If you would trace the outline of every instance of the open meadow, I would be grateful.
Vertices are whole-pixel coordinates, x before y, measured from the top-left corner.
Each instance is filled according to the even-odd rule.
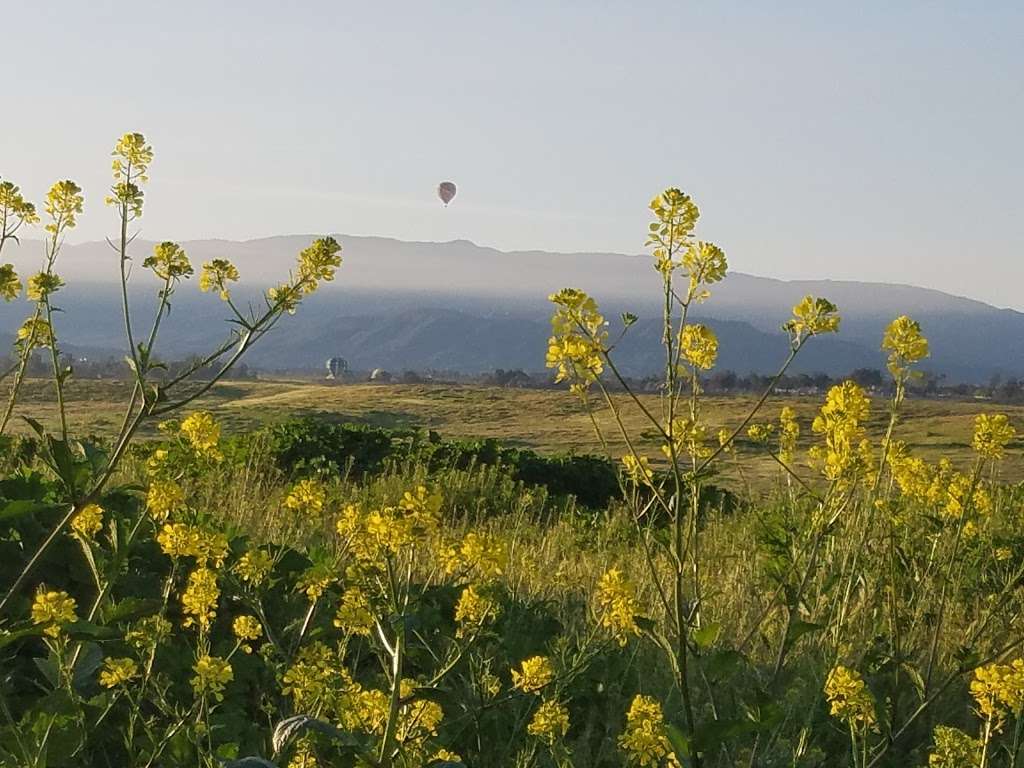
[[[389,428],[435,430],[446,438],[495,439],[548,454],[573,452],[584,454],[605,455],[590,420],[578,401],[561,389],[542,390],[488,387],[461,384],[321,383],[299,380],[222,381],[195,403],[214,414],[228,435],[299,417],[318,416],[349,423]],[[899,435],[911,452],[933,462],[944,456],[958,463],[969,463],[974,419],[978,413],[994,410],[1007,413],[1015,423],[1024,423],[1024,405],[991,405],[985,401],[944,399],[908,399],[903,406]],[[128,383],[121,381],[69,381],[65,398],[77,405],[72,421],[76,433],[110,435],[120,426]],[[748,440],[740,439],[737,448],[744,461],[723,463],[720,471],[728,486],[737,488],[745,482],[762,482],[779,477],[778,465]],[[733,429],[741,422],[757,399],[751,395],[710,396],[704,399],[706,419],[714,429]],[[809,427],[824,397],[774,395],[763,406],[765,418],[776,416],[784,406],[792,407],[805,428],[799,443],[805,450],[815,439]],[[29,380],[22,401],[24,414],[53,427],[58,421],[51,383]],[[1001,470],[1006,481],[1024,482],[1024,441],[1013,444]],[[889,407],[883,395],[877,395],[865,427],[875,440],[885,432]],[[598,419],[618,459],[626,450],[606,407],[596,403]],[[612,394],[623,410],[624,423],[634,432],[641,432],[645,418],[626,395]],[[661,408],[658,395],[643,394],[638,397],[651,409]],[[640,440],[657,462],[655,440]],[[153,423],[140,433],[149,438],[159,435]],[[20,424],[14,430],[25,433],[28,425]]]

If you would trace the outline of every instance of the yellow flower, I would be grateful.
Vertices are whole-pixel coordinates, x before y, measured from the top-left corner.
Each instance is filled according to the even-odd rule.
[[[317,288],[320,281],[330,281],[334,279],[336,270],[340,267],[342,259],[340,255],[341,247],[333,237],[327,237],[316,240],[298,255],[298,277],[304,291],[311,292]]]
[[[261,549],[252,549],[243,554],[235,564],[233,570],[242,581],[254,587],[260,586],[270,573],[273,567],[273,560],[269,553]]]
[[[629,764],[648,767],[663,766],[680,767],[665,730],[664,717],[661,705],[651,696],[636,695],[627,714],[626,730],[619,736],[618,742],[621,749],[626,753]]]
[[[304,479],[295,484],[284,501],[285,508],[303,515],[318,515],[322,512],[326,497],[325,488],[315,479]]]
[[[76,216],[82,213],[84,199],[81,194],[81,188],[74,182],[70,180],[64,180],[55,183],[48,192],[45,200],[44,209],[53,221],[44,228],[52,234],[56,234],[65,229],[70,229],[76,227]]]
[[[698,458],[705,457],[711,455],[711,449],[706,445],[707,433],[705,426],[687,417],[677,417],[665,428],[672,440],[672,445],[666,444],[661,446],[662,452],[669,460],[673,460],[673,450],[677,461],[686,454]]]
[[[639,635],[640,631],[635,619],[639,612],[639,606],[635,593],[635,588],[618,569],[611,569],[603,575],[599,583],[597,593],[597,602],[600,615],[600,625],[608,629],[621,646],[625,646],[630,637]]]
[[[984,719],[993,721],[998,728],[1008,711],[1020,716],[1024,702],[1024,660],[1018,658],[1008,665],[992,663],[975,670],[974,677],[970,685],[970,691],[977,705],[979,715]]]
[[[6,234],[9,236],[15,232],[23,225],[31,225],[39,222],[39,218],[34,204],[26,200],[22,194],[19,187],[10,181],[0,181],[0,212],[7,224]]]
[[[212,695],[218,702],[224,699],[223,693],[225,686],[233,680],[233,669],[227,660],[214,656],[204,654],[196,662],[193,667],[195,675],[191,680],[191,684],[196,695]]]
[[[222,301],[227,301],[231,298],[228,283],[238,281],[240,276],[236,267],[229,261],[225,259],[215,259],[203,263],[199,284],[201,292],[208,292],[212,290],[217,290]]]
[[[464,588],[456,605],[455,618],[457,626],[457,637],[461,638],[467,635],[472,635],[486,624],[496,619],[500,612],[500,604],[487,592],[480,591],[472,584]]]
[[[940,725],[935,727],[934,734],[934,750],[929,757],[928,765],[932,768],[962,768],[979,764],[982,746],[980,742],[956,728]]]
[[[365,592],[358,587],[350,587],[343,593],[341,602],[333,622],[335,627],[363,636],[370,636],[375,623],[375,619],[369,599]]]
[[[714,244],[705,242],[698,242],[689,245],[682,257],[682,265],[689,278],[688,300],[695,300],[701,303],[711,295],[707,290],[701,290],[700,286],[720,281],[725,277],[727,270],[727,260],[724,251]]]
[[[153,648],[171,635],[173,628],[172,624],[161,616],[155,615],[140,619],[125,635],[126,642],[138,650],[147,650]]]
[[[185,627],[195,626],[203,633],[207,633],[216,615],[216,610],[220,595],[220,591],[217,581],[216,573],[209,568],[198,567],[190,574],[187,586],[181,598],[183,612],[186,618],[183,623]]]
[[[168,481],[154,480],[150,485],[147,495],[147,508],[152,517],[159,522],[165,521],[170,515],[183,507],[184,503],[184,491],[175,481]]]
[[[466,534],[458,547],[451,547],[440,554],[447,574],[474,571],[482,578],[489,579],[498,576],[503,572],[507,562],[507,553],[502,541],[491,535],[473,532]]]
[[[8,263],[0,266],[0,296],[5,302],[9,302],[15,299],[19,296],[23,286],[17,274],[13,264]]]
[[[709,327],[699,324],[688,324],[683,327],[678,340],[680,351],[684,359],[697,369],[708,370],[714,366],[717,359],[719,344],[716,335]]]
[[[56,342],[51,325],[43,318],[28,317],[19,328],[16,335],[16,343],[21,349],[51,346]]]
[[[541,739],[551,745],[565,737],[569,728],[569,713],[565,705],[556,700],[544,700],[537,709],[527,727],[527,732],[531,735]]]
[[[520,670],[512,670],[513,685],[525,693],[536,693],[551,683],[555,675],[554,670],[549,658],[542,656],[534,656],[523,660]]]
[[[99,684],[105,688],[113,688],[125,684],[138,675],[138,665],[132,658],[106,658],[102,669],[99,675]]]
[[[796,343],[807,337],[821,334],[838,332],[840,323],[837,307],[826,299],[806,295],[793,309],[793,317],[783,325],[783,330],[788,331]]]
[[[979,455],[985,458],[996,460],[1002,459],[1005,454],[1005,448],[1016,436],[1016,431],[1005,414],[981,414],[976,417],[972,446]]]
[[[268,289],[266,295],[266,300],[271,307],[289,314],[294,314],[302,297],[303,293],[301,287],[285,284]]]
[[[416,697],[415,691],[418,684],[413,680],[403,679],[400,685],[400,695],[405,705],[401,708],[397,736],[398,740],[403,743],[419,741],[437,734],[437,727],[443,719],[443,710],[440,705],[435,702]]]
[[[910,365],[923,359],[929,355],[929,345],[927,340],[923,335],[919,324],[905,315],[896,318],[886,328],[883,337],[881,348],[890,352],[888,363],[888,370],[898,379],[905,377]]]
[[[221,428],[210,412],[200,411],[192,414],[182,421],[179,429],[180,433],[188,442],[197,454],[215,459],[221,458],[217,447],[220,439]]]
[[[624,469],[625,474],[634,485],[651,485],[654,475],[647,458],[642,455],[638,458],[631,454],[626,454],[621,459]]]
[[[297,743],[293,755],[286,768],[319,768],[319,763],[316,758],[312,741],[305,737],[301,737]]]
[[[194,271],[186,253],[177,243],[166,241],[154,246],[153,253],[143,261],[143,266],[153,271],[156,276],[163,280],[177,280],[190,277]]]
[[[63,626],[78,621],[76,601],[66,591],[49,590],[41,586],[38,590],[31,611],[33,623],[37,625],[45,625],[44,633],[55,638],[61,634]]]
[[[800,427],[794,410],[789,406],[784,406],[781,411],[779,421],[779,459],[785,463],[791,463],[800,434]]]
[[[84,540],[91,541],[102,528],[104,511],[98,504],[89,504],[82,508],[71,521],[71,525],[72,529],[77,536]]]
[[[858,673],[843,666],[836,666],[829,674],[824,689],[825,695],[831,706],[831,715],[847,723],[852,727],[869,727],[875,724],[876,719],[874,698]]]
[[[333,650],[319,640],[302,647],[291,666],[286,670],[282,678],[282,693],[292,699],[295,711],[305,712],[326,708],[332,711],[347,709],[347,696],[358,691],[358,686],[352,680],[347,670],[341,653]]]
[[[753,424],[748,427],[747,433],[752,442],[762,444],[767,444],[774,431],[774,424]]]
[[[855,470],[871,469],[865,464],[872,459],[861,424],[869,414],[870,402],[863,390],[852,381],[845,381],[829,390],[826,401],[812,425],[813,432],[824,435],[825,445],[812,448],[810,456],[823,464],[823,472],[828,479],[837,480]]]
[[[259,640],[263,633],[263,629],[260,622],[256,617],[249,615],[243,615],[236,618],[233,623],[233,632],[236,638],[239,642],[239,646],[246,654],[251,653],[253,642]]]
[[[34,301],[42,301],[52,294],[58,291],[64,284],[63,280],[56,274],[51,272],[40,272],[29,278],[27,291],[26,294],[28,299]]]
[[[571,381],[574,385],[585,388],[591,385],[603,371],[603,356],[605,342],[607,338],[606,323],[593,298],[578,289],[566,288],[548,298],[557,307],[551,319],[552,336],[549,340],[546,361],[546,367],[556,369],[556,382]]]

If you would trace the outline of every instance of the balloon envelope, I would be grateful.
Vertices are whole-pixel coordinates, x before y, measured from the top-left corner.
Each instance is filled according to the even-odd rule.
[[[456,195],[456,186],[453,182],[445,181],[439,184],[437,194],[446,207]]]

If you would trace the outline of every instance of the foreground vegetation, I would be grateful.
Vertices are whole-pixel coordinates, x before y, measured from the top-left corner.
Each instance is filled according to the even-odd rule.
[[[490,442],[447,441],[427,434],[348,428],[311,418],[229,436],[206,404],[217,396],[217,382],[162,376],[155,345],[174,292],[194,269],[178,245],[163,242],[142,265],[163,279],[159,309],[144,334],[128,303],[130,223],[141,215],[150,148],[139,134],[128,134],[116,145],[111,206],[115,207],[131,382],[122,412],[98,438],[75,438],[82,403],[59,351],[56,265],[63,236],[84,206],[77,184],[59,181],[46,200],[49,240],[41,272],[27,280],[31,314],[20,332],[4,419],[0,557],[0,761],[11,766],[575,766],[1018,766],[1023,725],[1024,661],[1021,657],[1024,488],[1003,478],[1018,435],[1006,414],[979,414],[956,457],[923,457],[906,443],[907,386],[929,347],[921,328],[909,317],[895,318],[880,343],[889,356],[892,398],[879,405],[852,381],[833,386],[822,403],[780,408],[770,389],[727,416],[701,390],[719,350],[713,331],[686,318],[727,272],[724,251],[693,236],[699,213],[691,198],[672,188],[652,200],[649,236],[664,302],[665,373],[660,396],[634,394],[615,368],[615,346],[636,318],[607,323],[594,299],[570,288],[555,294],[548,363],[569,386],[561,421],[585,418],[602,459],[543,456]],[[225,373],[340,265],[339,245],[326,237],[301,252],[288,281],[267,291],[265,307],[239,309],[230,295],[239,270],[225,260],[203,264],[199,287],[218,295],[234,319],[227,340],[199,362]],[[840,329],[839,310],[824,298],[808,296],[782,326],[792,345],[778,378],[806,345]],[[38,217],[13,185],[0,186],[4,241]],[[53,362],[49,396],[26,376],[28,359],[41,349]],[[726,469],[739,479],[755,453],[769,482],[719,488]],[[21,292],[21,279],[3,266],[2,293],[13,301]],[[27,415],[53,402],[47,423]],[[424,389],[430,413],[445,397]],[[29,435],[13,434],[20,413]]]

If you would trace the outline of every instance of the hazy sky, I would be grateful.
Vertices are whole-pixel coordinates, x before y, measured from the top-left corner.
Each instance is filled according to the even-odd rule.
[[[2,1],[0,7],[6,79],[0,117],[0,172],[38,200],[53,179],[74,177],[87,192],[87,212],[74,239],[97,239],[115,230],[113,214],[103,206],[112,143],[123,131],[144,131],[157,151],[142,232],[148,239],[232,238],[327,231],[427,240],[467,239],[504,249],[642,251],[647,200],[664,186],[677,185],[692,193],[703,210],[700,234],[724,246],[735,269],[774,277],[828,277],[915,283],[1024,309],[1024,223],[1020,214],[1024,158],[1024,4],[995,2],[745,3],[509,1],[313,2]],[[436,184],[445,178],[458,182],[460,195],[446,211],[435,198]]]

